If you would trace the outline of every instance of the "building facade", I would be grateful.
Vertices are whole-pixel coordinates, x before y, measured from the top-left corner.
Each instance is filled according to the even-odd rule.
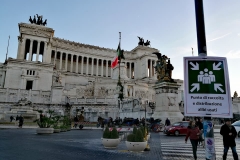
[[[71,111],[72,115],[76,114],[76,109],[84,107],[84,115],[94,122],[98,116],[115,118],[123,113],[133,112],[125,116],[137,116],[136,112],[139,112],[143,107],[147,107],[148,117],[153,112],[146,103],[155,101],[155,92],[152,86],[156,83],[157,79],[155,72],[154,65],[158,58],[152,52],[159,52],[157,49],[146,46],[138,46],[131,50],[124,52],[125,60],[123,60],[120,69],[121,81],[124,87],[124,99],[119,105],[116,90],[119,71],[118,66],[115,68],[111,68],[111,62],[116,54],[116,50],[90,45],[70,41],[54,37],[54,29],[36,24],[19,23],[18,49],[16,58],[8,58],[7,61],[0,65],[0,119],[7,119],[5,112],[11,110],[11,106],[16,103],[21,99],[26,98],[32,102],[33,110],[41,110],[46,111],[51,108],[60,114],[64,114],[64,107],[66,103],[70,103],[72,107]],[[182,99],[181,95],[179,98]]]

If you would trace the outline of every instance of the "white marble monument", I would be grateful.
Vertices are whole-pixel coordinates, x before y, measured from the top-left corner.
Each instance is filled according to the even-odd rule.
[[[161,83],[157,83],[154,87],[156,92],[156,106],[154,114],[152,116],[154,119],[159,118],[161,118],[163,123],[166,119],[167,117],[171,122],[172,123],[183,120],[183,116],[179,109],[178,100],[177,102],[178,92],[178,88],[181,86],[176,83],[163,82],[159,82]]]

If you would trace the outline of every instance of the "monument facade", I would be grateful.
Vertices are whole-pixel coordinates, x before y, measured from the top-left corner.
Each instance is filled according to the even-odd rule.
[[[150,47],[150,41],[144,42],[143,37],[140,44],[130,51],[124,51],[125,58],[122,62],[120,71],[124,97],[119,106],[116,90],[119,70],[117,68],[111,68],[111,62],[116,54],[116,50],[92,45],[75,42],[59,38],[54,36],[54,29],[47,27],[47,20],[44,21],[43,16],[37,15],[29,18],[30,23],[18,23],[19,32],[18,41],[18,46],[16,58],[9,57],[5,62],[0,64],[0,119],[7,119],[6,114],[20,99],[26,98],[32,102],[32,107],[36,110],[41,110],[46,111],[50,108],[63,115],[65,105],[68,103],[72,105],[71,114],[75,115],[77,109],[84,107],[84,115],[91,121],[96,121],[98,116],[107,117],[116,117],[125,115],[130,116],[134,115],[137,117],[137,106],[143,109],[146,102],[155,102],[155,91],[153,87],[157,80],[157,76],[154,69],[157,59],[152,53],[160,50]],[[147,110],[147,116],[151,117],[152,111],[146,104]],[[138,105],[132,105],[137,102]]]

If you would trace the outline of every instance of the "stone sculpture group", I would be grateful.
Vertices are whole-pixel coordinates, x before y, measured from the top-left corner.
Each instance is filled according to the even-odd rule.
[[[46,18],[44,22],[43,20],[43,16],[41,15],[40,17],[37,13],[35,17],[35,14],[33,20],[31,16],[30,16],[29,20],[31,24],[43,25],[43,26],[47,25],[47,20]],[[36,18],[37,15],[37,20]]]

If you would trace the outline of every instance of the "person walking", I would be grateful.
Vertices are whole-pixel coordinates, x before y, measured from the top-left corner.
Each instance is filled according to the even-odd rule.
[[[11,123],[14,119],[14,117],[12,116],[10,116],[10,121]]]
[[[200,131],[198,144],[203,146],[204,147],[203,139],[204,141],[203,136],[203,134],[202,136],[203,132],[203,124],[202,120],[203,122],[202,118],[200,118],[197,123],[196,125],[197,125]]]
[[[231,148],[234,160],[239,160],[238,157],[238,155],[236,151],[236,147],[235,138],[237,137],[237,133],[235,128],[232,124],[231,126],[231,119],[225,119],[225,124],[221,126],[220,133],[223,137],[224,152],[223,156],[223,160],[226,160],[227,159],[227,155],[229,148],[230,146]]]
[[[167,118],[165,121],[165,126],[170,126],[170,124],[171,124],[169,119]]]
[[[189,137],[192,146],[193,154],[195,160],[197,160],[197,148],[199,137],[200,132],[198,127],[196,126],[195,121],[190,121],[189,124],[187,131],[187,134],[185,140],[185,142],[186,144]]]
[[[15,125],[19,124],[18,123],[17,121],[19,120],[19,116],[17,114],[15,121]]]
[[[24,121],[24,118],[22,116],[21,114],[18,120],[19,120],[19,128],[23,128],[22,127]]]
[[[73,127],[76,128],[77,128],[78,122],[79,121],[77,115],[74,117],[74,123]]]

